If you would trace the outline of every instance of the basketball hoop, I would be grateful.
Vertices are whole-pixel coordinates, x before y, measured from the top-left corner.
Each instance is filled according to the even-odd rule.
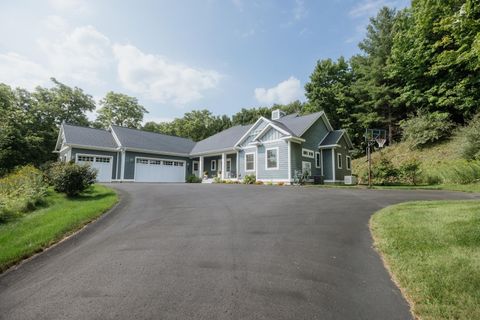
[[[386,139],[382,138],[378,138],[374,140],[377,142],[377,143],[379,147],[379,148],[383,148],[384,144],[386,143]]]

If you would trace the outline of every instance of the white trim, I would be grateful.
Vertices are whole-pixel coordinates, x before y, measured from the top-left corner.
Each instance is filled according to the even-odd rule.
[[[192,163],[192,175],[195,175],[195,172],[194,168],[196,163],[197,165],[197,170],[196,170],[197,172],[196,177],[197,175],[200,179],[200,165],[198,160],[193,160]]]
[[[203,156],[199,156],[199,178],[203,180],[205,168],[204,170],[204,158]]]
[[[237,149],[236,156],[236,177],[238,180],[239,176],[239,152]]]
[[[259,168],[258,161],[259,161],[258,158],[258,147],[257,145],[255,152],[255,176],[257,179],[258,175],[258,166]]]
[[[231,162],[232,164],[232,158],[226,158],[225,165],[225,170],[226,174],[228,172],[231,172],[232,168]],[[230,163],[230,170],[228,171],[227,170],[228,163]]]
[[[109,177],[109,181],[106,182],[112,182],[113,166],[113,156],[108,155],[90,154],[80,153],[76,153],[75,156],[75,163],[79,162],[78,161],[78,157],[80,156],[84,156],[93,157],[94,159],[93,163],[97,162],[95,160],[96,157],[108,158],[111,160],[108,162],[111,166],[111,171]]]
[[[323,149],[320,149],[321,161],[321,175],[324,176],[324,172],[323,159]]]
[[[135,182],[137,182],[136,177],[136,170],[137,158],[145,159],[150,160],[171,161],[174,162],[183,162],[184,172],[184,180],[186,179],[187,167],[186,161],[184,160],[173,159],[163,158],[148,157],[140,156],[135,156],[134,161],[134,168],[133,173],[134,177],[133,179],[129,179],[127,180],[132,180]],[[157,182],[161,182],[163,181],[159,181]],[[122,179],[125,180],[126,182],[126,179]]]
[[[327,182],[332,183],[333,182],[334,183],[339,182],[337,183],[342,183],[345,181],[339,180],[324,180],[324,182]]]
[[[315,166],[317,169],[322,167],[322,161],[320,152],[316,151],[315,154]],[[317,157],[318,155],[318,160],[319,160],[317,164]]]
[[[280,153],[279,151],[279,147],[273,147],[269,148],[265,148],[265,170],[279,170],[279,157]],[[276,150],[276,167],[268,168],[268,159],[267,155],[269,150]]]
[[[317,147],[320,149],[327,149],[339,147],[341,146],[337,144],[333,144],[329,145],[326,145]]]
[[[276,130],[285,135],[291,136],[291,133],[288,132],[279,127],[272,123],[268,123],[253,139],[254,141],[260,138],[268,129],[272,128]]]
[[[155,154],[164,155],[176,156],[183,157],[190,157],[190,155],[189,154],[179,153],[169,152],[152,150],[144,149],[133,148],[125,147],[126,152],[127,151],[143,153]]]
[[[228,148],[213,150],[206,151],[204,152],[192,153],[187,156],[192,157],[196,157],[202,155],[208,155],[206,156],[213,155],[218,155],[224,152],[230,152],[228,151],[234,152],[237,150],[233,147],[234,148]]]
[[[114,180],[120,180],[119,173],[120,168],[119,164],[120,156],[120,152],[117,151],[117,161],[116,168],[115,177],[116,179]]]
[[[104,147],[90,146],[84,145],[72,144],[66,143],[65,145],[73,148],[84,149],[92,150],[103,151],[117,152],[120,149],[118,148],[112,148]]]
[[[351,157],[347,155],[346,158],[346,169],[351,171]]]
[[[335,181],[336,175],[336,171],[335,167],[336,169],[335,162],[335,149],[333,148],[331,149],[332,155],[332,170],[333,172],[332,177],[333,179],[331,180]]]
[[[271,121],[266,118],[262,116],[247,130],[247,131],[234,145],[234,147],[238,146],[250,133],[256,126],[260,121],[266,121],[267,123],[271,123]]]
[[[126,158],[126,153],[125,149],[122,149],[121,152],[122,159],[121,160],[121,173],[120,180],[125,180],[125,176]]]
[[[112,135],[115,141],[119,147],[122,147],[122,145],[118,137],[114,131],[113,127],[110,124],[109,128],[110,132]]]
[[[305,148],[302,148],[302,157],[307,158],[314,159],[315,157],[315,155],[314,150],[309,149]],[[309,155],[305,155],[304,152],[307,152],[309,154],[311,153],[312,154],[311,156]]]
[[[209,162],[211,162],[210,171],[214,172],[215,171],[217,170],[217,166],[216,161],[217,163],[216,159],[214,159]]]
[[[302,161],[302,176],[303,174],[303,168],[304,170],[303,165],[304,163],[308,163],[310,166],[310,177],[312,174],[312,165],[311,161]]]
[[[289,139],[288,144],[287,150],[288,154],[288,180],[291,181],[291,174],[292,176],[291,167],[291,142]]]
[[[220,167],[221,172],[221,176],[222,180],[225,179],[226,175],[225,176],[226,168],[226,154],[224,153],[222,153],[221,164],[221,169]]]
[[[336,155],[337,161],[337,168],[339,169],[343,169],[343,160],[342,155],[341,153],[337,153],[337,157]]]
[[[256,152],[249,152],[244,154],[245,171],[246,172],[251,172],[255,171],[256,174]],[[250,170],[247,169],[247,155],[253,155],[254,157],[253,162],[254,168]]]

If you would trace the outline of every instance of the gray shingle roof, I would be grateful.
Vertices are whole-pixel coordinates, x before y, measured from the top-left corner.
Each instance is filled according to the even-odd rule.
[[[238,125],[225,130],[203,140],[196,143],[195,147],[191,151],[192,154],[198,154],[217,150],[221,150],[229,148],[233,148],[235,144],[248,130],[252,125],[246,125],[244,126]]]
[[[320,144],[319,146],[322,146],[333,145],[337,144],[344,133],[344,130],[336,130],[329,132],[329,133]]]
[[[305,131],[308,128],[324,113],[322,112],[314,113],[302,116],[291,116],[289,115],[276,120],[273,122],[278,122],[284,125],[296,136],[300,137]]]
[[[63,130],[65,135],[66,143],[70,144],[86,146],[102,147],[111,148],[116,148],[117,145],[113,137],[110,132],[106,130],[83,127],[66,124],[63,124]]]
[[[156,133],[144,131],[117,126],[112,126],[112,129],[122,145],[122,147],[163,152],[185,154],[189,154],[195,144],[195,142],[189,139],[172,136]]]

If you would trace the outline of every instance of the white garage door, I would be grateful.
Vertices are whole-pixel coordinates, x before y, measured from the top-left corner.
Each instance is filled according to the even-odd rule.
[[[98,170],[97,177],[97,182],[111,182],[112,172],[112,157],[108,156],[90,155],[77,155],[77,159],[76,162],[80,164],[88,164],[94,168]]]
[[[135,171],[135,182],[185,182],[185,161],[179,161],[159,159],[136,158]]]

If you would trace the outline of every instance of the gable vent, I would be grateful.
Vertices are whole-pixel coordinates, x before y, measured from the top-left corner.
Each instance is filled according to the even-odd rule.
[[[286,113],[279,109],[276,109],[272,111],[271,118],[273,120],[277,120],[286,115]]]

